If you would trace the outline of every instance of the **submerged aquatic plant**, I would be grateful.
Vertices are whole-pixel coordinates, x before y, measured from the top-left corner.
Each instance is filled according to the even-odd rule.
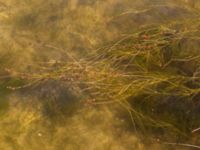
[[[157,139],[155,142],[167,140],[177,140],[177,135],[180,141],[189,140],[190,134],[197,134],[200,124],[199,111],[200,83],[199,20],[199,13],[196,13],[198,8],[193,8],[188,5],[181,7],[168,5],[154,4],[155,2],[147,1],[146,4],[153,4],[147,9],[142,5],[143,1],[132,4],[128,0],[127,3],[139,8],[139,11],[129,11],[124,13],[122,8],[117,7],[120,3],[119,1],[113,2],[112,0],[108,2],[116,5],[116,10],[106,6],[106,2],[102,2],[103,8],[95,9],[100,2],[88,1],[86,8],[84,2],[74,1],[64,7],[69,2],[65,1],[54,2],[50,0],[48,1],[32,1],[29,5],[24,1],[10,13],[6,13],[7,17],[3,19],[3,25],[7,27],[2,37],[1,47],[9,51],[1,53],[2,58],[0,66],[3,71],[0,72],[3,86],[8,88],[3,88],[6,92],[17,91],[25,94],[28,90],[33,91],[42,87],[46,88],[48,93],[54,95],[55,100],[51,103],[44,103],[44,107],[49,110],[54,109],[58,109],[62,106],[54,107],[48,105],[55,105],[57,99],[56,94],[57,91],[49,90],[47,82],[56,81],[63,85],[72,93],[76,93],[81,100],[81,107],[86,106],[95,106],[92,108],[102,108],[106,107],[111,110],[120,111],[115,113],[120,116],[124,110],[129,114],[129,119],[125,119],[125,125],[131,124],[129,128],[134,134],[143,133],[145,136],[150,134]],[[38,113],[34,112],[26,124],[32,123],[32,118],[36,114],[36,121],[41,119]],[[109,10],[108,17],[103,13],[105,10]],[[22,59],[16,61],[12,58],[17,56]],[[175,17],[170,16],[172,12],[176,13]],[[146,17],[149,12],[152,16]],[[130,22],[126,23],[126,17]],[[113,117],[107,117],[114,121]],[[103,131],[103,137],[107,138]],[[137,25],[144,22],[140,27]],[[11,0],[7,4],[14,2]],[[70,10],[70,5],[74,5]],[[47,27],[52,30],[46,30]],[[107,32],[108,28],[112,30]],[[47,99],[51,99],[50,95]],[[194,142],[198,144],[198,140]],[[62,113],[57,113],[62,116]],[[78,121],[75,121],[76,126]],[[27,6],[25,10],[24,5]]]
[[[80,59],[75,58],[67,53],[69,62],[47,62],[39,65],[42,69],[36,67],[34,73],[30,73],[30,71],[23,73],[10,73],[28,81],[28,84],[15,88],[23,88],[36,85],[51,79],[55,80],[59,80],[67,84],[72,89],[87,97],[86,103],[97,105],[98,104],[111,104],[116,103],[128,110],[135,126],[137,126],[137,119],[145,121],[142,126],[153,124],[159,127],[171,128],[175,131],[181,130],[176,123],[169,121],[164,118],[156,116],[157,114],[148,110],[137,110],[134,105],[134,100],[141,96],[141,98],[148,102],[153,103],[157,100],[154,105],[160,101],[167,101],[170,99],[174,99],[174,101],[181,101],[178,99],[183,99],[188,100],[188,103],[193,103],[194,98],[197,97],[200,91],[199,86],[199,74],[198,72],[200,56],[196,50],[188,50],[181,47],[185,40],[195,40],[196,35],[189,36],[188,34],[198,34],[195,25],[193,29],[187,31],[184,23],[182,29],[174,30],[172,25],[165,27],[161,26],[155,27],[148,27],[134,34],[127,35],[112,45],[93,51],[90,55]],[[60,51],[61,49],[51,45],[47,46]],[[193,128],[185,126],[185,128]],[[182,130],[181,132],[187,132]]]

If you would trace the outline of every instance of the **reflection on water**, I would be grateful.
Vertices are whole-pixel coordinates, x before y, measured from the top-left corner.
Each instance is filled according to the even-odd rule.
[[[53,0],[8,0],[0,2],[0,76],[0,85],[0,149],[3,150],[129,150],[136,149],[140,150],[147,149],[168,149],[173,147],[160,144],[155,137],[145,137],[155,142],[151,143],[135,131],[128,113],[117,105],[110,106],[104,105],[93,106],[84,101],[85,97],[73,92],[70,88],[70,85],[65,86],[62,82],[54,81],[46,81],[41,85],[13,91],[6,88],[9,85],[18,85],[20,81],[16,81],[7,77],[8,69],[33,72],[39,70],[48,69],[41,67],[41,63],[62,61],[69,62],[69,57],[66,51],[77,58],[89,55],[96,49],[114,41],[124,35],[128,35],[135,32],[140,28],[148,26],[162,26],[187,19],[193,19],[198,18],[197,12],[200,6],[198,0],[140,0]]]

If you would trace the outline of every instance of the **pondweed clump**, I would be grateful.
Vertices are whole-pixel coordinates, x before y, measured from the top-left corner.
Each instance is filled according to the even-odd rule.
[[[2,19],[2,33],[0,45],[1,63],[1,88],[4,94],[8,95],[13,92],[27,99],[27,95],[36,97],[34,101],[30,101],[24,106],[18,101],[18,107],[28,107],[32,102],[37,109],[31,109],[30,117],[22,117],[17,126],[10,127],[14,130],[19,128],[17,135],[27,129],[19,141],[8,138],[5,138],[13,144],[14,149],[20,149],[23,141],[28,148],[27,142],[35,141],[45,145],[34,139],[43,135],[42,131],[27,141],[24,138],[36,130],[45,130],[46,142],[51,142],[50,135],[61,138],[61,146],[55,145],[46,145],[46,149],[66,148],[71,143],[80,146],[72,149],[83,149],[97,132],[101,132],[88,149],[101,149],[105,147],[109,149],[132,149],[133,147],[126,146],[124,139],[116,138],[114,132],[121,135],[129,141],[142,142],[136,140],[135,136],[145,141],[140,144],[134,144],[139,149],[145,149],[145,142],[155,143],[159,145],[170,145],[199,148],[199,137],[200,118],[198,114],[200,109],[200,71],[199,30],[200,24],[198,8],[194,6],[195,1],[168,1],[126,1],[122,2],[110,0],[104,1],[64,1],[55,2],[50,0],[46,2],[42,0],[32,1],[28,5],[26,1],[11,6],[14,1],[10,0],[4,7],[9,9],[18,6],[10,12],[5,13]],[[63,124],[71,129],[74,125],[79,133],[64,129]],[[47,126],[53,126],[52,131],[40,127],[43,123]],[[78,124],[78,120],[85,115],[89,117]],[[65,137],[60,132],[73,134]],[[80,140],[74,136],[81,132]],[[11,114],[7,113],[8,117],[17,110],[11,109]],[[114,141],[116,139],[121,142],[121,146]],[[102,145],[97,140],[105,140]],[[96,118],[99,125],[94,126]],[[10,120],[4,117],[4,123]],[[89,133],[82,133],[82,128]],[[99,111],[100,118],[93,117],[98,115]],[[37,143],[33,149],[38,149]],[[105,124],[110,124],[107,129]],[[63,144],[66,138],[67,144]],[[19,61],[14,60],[17,56]],[[15,118],[10,119],[16,122]],[[20,119],[20,114],[16,113]],[[28,129],[32,127],[34,131]],[[88,105],[90,109],[86,110]],[[29,112],[24,110],[25,114]],[[98,7],[100,3],[102,7]],[[107,146],[111,143],[111,147]]]
[[[197,114],[199,107],[199,94],[200,90],[199,86],[200,82],[199,70],[200,64],[200,56],[198,50],[198,45],[194,45],[188,49],[182,45],[187,45],[189,41],[196,43],[198,31],[195,26],[189,30],[183,25],[184,29],[175,30],[173,27],[177,25],[171,25],[167,27],[160,26],[143,29],[139,32],[132,35],[128,35],[124,37],[111,46],[100,49],[96,51],[91,55],[81,59],[77,59],[70,55],[68,55],[70,62],[49,62],[39,66],[46,69],[35,69],[39,72],[32,73],[28,72],[22,73],[15,73],[16,77],[20,77],[29,83],[13,89],[23,88],[31,86],[36,86],[48,80],[58,80],[68,85],[71,89],[86,97],[84,102],[93,105],[104,105],[109,104],[111,108],[113,103],[117,103],[128,111],[136,130],[140,130],[141,125],[144,130],[149,127],[165,131],[170,130],[183,136],[190,136],[191,132],[199,125],[199,118]],[[11,70],[11,76],[13,74]]]

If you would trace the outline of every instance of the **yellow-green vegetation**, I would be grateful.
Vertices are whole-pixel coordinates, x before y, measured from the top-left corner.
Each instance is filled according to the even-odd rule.
[[[0,3],[0,18],[1,22],[0,27],[0,69],[0,91],[0,116],[1,120],[0,127],[0,149],[6,150],[37,149],[58,150],[62,149],[101,150],[164,149],[200,149],[200,115],[200,31],[200,13],[198,0],[155,1],[151,0],[127,0],[123,1],[117,0],[49,0],[45,1],[41,0],[28,1],[24,0],[10,0]]]

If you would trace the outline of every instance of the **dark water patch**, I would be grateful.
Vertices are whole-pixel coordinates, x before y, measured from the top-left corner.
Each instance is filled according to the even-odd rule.
[[[190,19],[195,17],[194,12],[190,12],[190,11],[184,8],[178,6],[162,5],[160,6],[153,6],[152,8],[148,8],[143,10],[132,12],[131,11],[120,15],[113,19],[109,24],[110,25],[115,27],[119,29],[120,32],[126,32],[132,30],[132,32],[137,30],[139,28],[149,25],[159,25],[163,23],[167,24],[168,23],[179,20],[186,19]]]

